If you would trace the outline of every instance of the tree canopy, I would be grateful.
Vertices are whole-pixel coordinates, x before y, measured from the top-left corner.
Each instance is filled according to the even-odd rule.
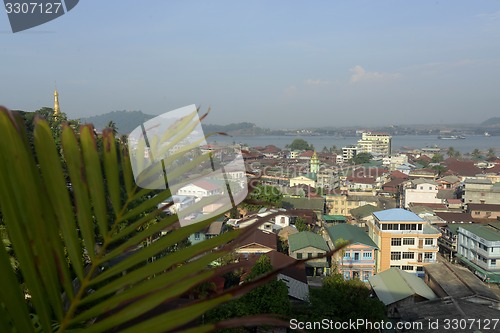
[[[372,154],[363,152],[358,154],[354,157],[351,160],[355,165],[368,163],[373,159],[373,155]]]
[[[298,139],[294,139],[290,145],[287,145],[288,148],[292,150],[314,150],[314,146],[309,144],[308,142],[303,139],[297,138]]]
[[[355,320],[362,318],[371,321],[380,321],[386,319],[384,304],[377,299],[370,296],[370,291],[362,281],[356,279],[345,281],[341,274],[337,274],[324,278],[322,288],[314,288],[310,290],[310,305],[303,315],[301,319],[309,321],[319,321],[326,318],[336,321],[346,321],[350,319]]]

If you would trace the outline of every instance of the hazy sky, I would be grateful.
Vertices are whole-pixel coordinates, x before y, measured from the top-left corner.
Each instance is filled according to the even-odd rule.
[[[479,122],[500,114],[500,2],[476,0],[420,1],[333,1],[265,0],[261,1],[83,0],[71,11],[58,19],[25,32],[12,34],[5,12],[0,12],[0,103],[10,108],[32,111],[44,106],[51,106],[55,80],[60,94],[61,109],[73,118],[105,113],[116,110],[140,110],[149,114],[158,114],[190,104],[213,108],[206,122],[223,124],[246,121],[273,128],[288,127],[361,125],[368,126],[419,123],[437,124]]]

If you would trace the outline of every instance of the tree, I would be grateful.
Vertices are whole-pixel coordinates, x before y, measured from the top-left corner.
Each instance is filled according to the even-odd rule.
[[[444,166],[442,165],[435,165],[431,167],[433,168],[432,169],[437,171],[438,173],[438,177],[441,177],[447,170],[448,169]]]
[[[453,147],[449,147],[447,150],[446,154],[450,157],[458,158],[461,155],[460,152]]]
[[[306,222],[306,220],[302,217],[297,217],[295,221],[295,226],[299,232],[305,231],[309,231],[310,229],[310,228]]]
[[[311,321],[322,320],[324,317],[334,321],[342,321],[355,320],[362,318],[372,322],[380,321],[386,319],[384,304],[377,299],[370,297],[370,291],[361,280],[354,280],[344,281],[342,274],[337,273],[325,278],[321,288],[310,289],[310,305],[305,313],[298,315],[302,320]]]
[[[496,159],[497,158],[496,153],[496,149],[491,147],[490,147],[487,152],[487,156],[486,154],[487,160],[491,161]]]
[[[291,144],[287,146],[290,150],[312,150],[315,148],[311,145],[309,145],[309,143],[303,139],[297,138],[298,139],[294,139]]]
[[[269,185],[261,184],[257,185],[249,196],[250,202],[254,201],[251,205],[255,208],[270,207],[277,207],[281,206],[281,203],[283,196],[281,192],[277,187]]]
[[[356,165],[369,163],[372,159],[373,157],[374,156],[369,153],[360,153],[353,157],[351,161]]]
[[[443,161],[444,159],[443,155],[439,153],[435,153],[437,154],[434,154],[431,160],[432,163],[439,163]]]
[[[482,157],[481,151],[477,148],[475,148],[471,153],[472,157],[476,159],[481,159]]]
[[[116,137],[117,133],[118,133],[118,129],[115,122],[111,120],[107,123],[106,128],[110,128],[111,129],[114,136]]]
[[[288,296],[288,289],[285,283],[279,280],[274,280],[256,288],[241,298],[232,302],[223,305],[207,313],[206,317],[207,321],[216,322],[227,319],[263,313],[282,315],[289,315],[291,312],[291,305]],[[246,282],[252,281],[261,276],[273,270],[269,257],[265,255],[261,255],[251,270],[249,274],[245,279]]]
[[[134,182],[127,148],[117,146],[111,130],[104,130],[102,156],[97,147],[95,134],[91,125],[81,126],[78,136],[68,123],[61,126],[61,157],[48,122],[40,119],[35,121],[33,138],[34,154],[28,142],[21,117],[0,107],[0,132],[5,140],[0,140],[0,205],[3,221],[23,279],[19,282],[5,246],[0,243],[0,268],[3,290],[0,294],[0,326],[2,331],[17,332],[54,331],[62,332],[92,326],[92,332],[105,332],[115,329],[166,331],[178,331],[207,311],[245,293],[244,289],[238,288],[200,302],[157,314],[150,314],[140,320],[149,311],[162,304],[178,305],[181,296],[198,285],[231,269],[226,267],[218,269],[207,269],[208,264],[230,252],[223,248],[216,252],[212,250],[244,234],[245,230],[235,230],[201,243],[169,253],[151,263],[152,258],[165,249],[174,246],[196,231],[207,227],[219,216],[182,228],[175,228],[176,216],[159,217],[163,210],[156,206],[172,195],[168,190],[156,191],[138,188]],[[150,246],[144,247],[142,241],[164,230],[171,230],[166,236],[157,238]],[[142,197],[147,197],[138,207],[130,209],[129,204]],[[71,189],[66,182],[62,167],[67,167],[71,183]],[[221,323],[209,325],[208,329],[215,330]],[[153,220],[157,221],[147,229],[142,227]],[[122,185],[127,195],[124,201],[121,196]],[[96,242],[96,233],[102,241]]]

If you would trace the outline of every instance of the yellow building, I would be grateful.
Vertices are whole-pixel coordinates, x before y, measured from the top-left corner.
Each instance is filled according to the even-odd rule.
[[[364,195],[355,195],[349,194],[346,190],[342,194],[336,195],[326,195],[326,202],[328,214],[333,215],[338,215],[351,216],[351,210],[367,204],[378,206],[378,197],[372,195],[368,195],[372,193],[363,192]]]
[[[374,219],[367,222],[369,230],[369,235],[375,243],[379,249],[376,260],[378,272],[384,271],[392,267],[396,267],[408,272],[423,276],[424,272],[423,267],[426,265],[437,262],[438,243],[438,239],[441,235],[440,231],[431,226],[430,224],[412,212],[399,208],[373,212]]]

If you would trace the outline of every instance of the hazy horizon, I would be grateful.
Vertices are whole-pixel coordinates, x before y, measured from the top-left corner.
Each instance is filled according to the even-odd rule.
[[[206,122],[216,124],[248,122],[267,128],[360,127],[420,124],[480,123],[499,114],[500,96],[497,91],[500,81],[500,3],[492,0],[476,1],[449,0],[436,2],[368,1],[260,1],[246,2],[224,1],[174,1],[86,0],[60,18],[28,31],[11,34],[6,13],[0,14],[0,40],[3,46],[0,72],[5,79],[0,82],[0,103],[12,109],[33,111],[44,106],[51,106],[55,81],[59,92],[61,109],[71,118],[82,118],[118,110],[140,110],[147,114],[156,115],[190,104],[200,105],[204,111],[211,105],[212,111]]]

